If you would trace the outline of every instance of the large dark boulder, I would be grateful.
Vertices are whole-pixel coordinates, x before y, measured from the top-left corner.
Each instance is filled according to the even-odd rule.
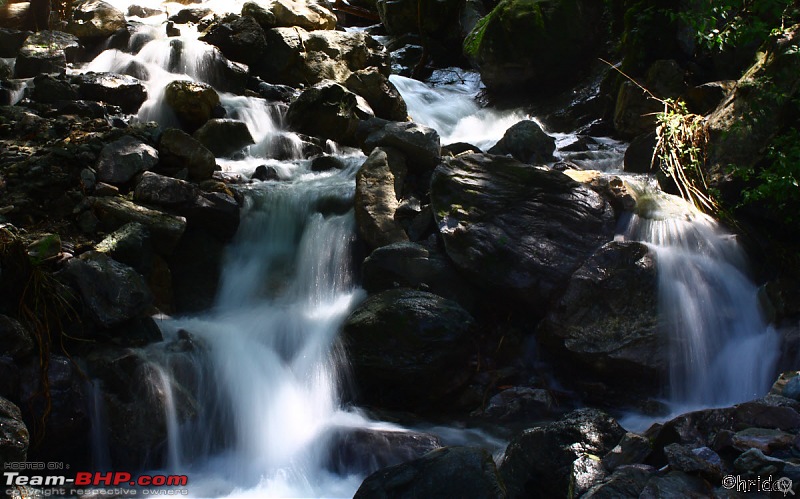
[[[264,31],[254,18],[249,16],[238,17],[233,15],[226,17],[207,29],[200,40],[215,46],[230,60],[246,64],[254,74],[258,74],[266,58],[267,46]]]
[[[474,352],[473,336],[475,323],[471,316],[456,303],[430,293],[405,289],[397,289],[380,293],[369,298],[350,315],[343,328],[343,336],[353,368],[356,383],[365,402],[394,408],[437,404],[444,397],[452,394],[466,382],[473,370],[470,360]]]
[[[17,54],[14,74],[16,78],[29,78],[45,73],[61,73],[65,71],[67,62],[74,62],[82,49],[77,37],[66,33],[55,31],[42,31],[31,35],[27,38]]]
[[[131,181],[133,177],[141,172],[153,169],[158,162],[158,154],[155,148],[130,135],[126,135],[105,145],[101,151],[96,168],[98,181],[112,184],[125,184]]]
[[[426,497],[431,498],[507,498],[505,488],[490,453],[483,449],[466,447],[446,447],[431,452],[418,459],[378,471],[366,478],[354,496],[355,499],[410,499]]]
[[[408,237],[395,217],[407,172],[405,157],[394,148],[376,148],[370,155],[356,174],[356,188],[354,206],[356,223],[359,234],[370,247],[375,248],[397,242],[407,241]]]
[[[615,381],[617,387],[621,385],[651,390],[668,375],[669,341],[660,333],[658,307],[658,279],[654,259],[647,246],[634,242],[610,242],[599,249],[573,274],[564,293],[557,299],[538,329],[538,335],[543,341],[552,345],[571,362],[577,361],[582,367],[579,372],[586,376],[586,381],[602,378]]]
[[[573,272],[598,248],[613,237],[615,225],[613,210],[607,201],[591,189],[572,180],[560,172],[529,166],[507,157],[478,154],[471,154],[445,160],[434,172],[431,184],[431,206],[447,253],[458,269],[476,283],[526,305],[532,313],[542,314],[557,291],[565,287]]]
[[[93,322],[104,328],[115,326],[134,318],[142,316],[152,304],[152,295],[143,277],[132,268],[114,260],[106,254],[97,252],[87,252],[76,258],[69,260],[65,266],[65,271],[77,289],[82,303]]]
[[[201,181],[210,179],[217,168],[216,161],[213,153],[190,135],[178,129],[171,128],[164,131],[161,137],[158,149],[160,161],[160,167],[170,173],[176,173],[185,169],[190,180]]]
[[[163,254],[170,254],[177,244],[186,229],[186,219],[181,217],[139,205],[120,197],[93,197],[88,199],[93,213],[101,223],[105,230],[113,231],[131,222],[136,222],[145,226],[154,237],[153,243],[157,251]]]
[[[363,128],[372,130],[364,139],[363,150],[368,153],[376,147],[392,147],[403,153],[407,159],[409,170],[420,172],[430,171],[440,162],[441,150],[440,138],[437,132],[432,128],[412,122],[389,122],[383,123],[378,118],[365,121]]]
[[[203,83],[184,80],[177,80],[168,84],[164,91],[165,102],[174,113],[183,128],[190,132],[194,132],[213,117],[215,109],[220,103],[219,94],[210,86]]]
[[[323,81],[304,91],[290,106],[286,116],[287,121],[292,128],[302,133],[324,139],[329,139],[345,145],[356,145],[355,136],[359,121],[367,119],[373,116],[373,112],[364,99],[348,90],[343,86],[332,81]]]
[[[568,414],[558,421],[539,427],[526,430],[514,437],[509,444],[500,467],[500,473],[506,485],[509,497],[514,498],[537,498],[568,497],[573,463],[584,455],[602,456],[611,450],[625,434],[625,430],[610,416],[596,409],[581,409]]]
[[[464,53],[474,60],[480,71],[482,80],[490,91],[497,92],[526,89],[532,87],[548,90],[562,89],[565,82],[574,80],[581,74],[576,68],[589,66],[602,47],[600,42],[604,24],[598,19],[602,13],[602,3],[590,0],[502,0],[490,13],[480,20],[464,42]]]
[[[330,437],[330,456],[326,467],[340,474],[369,474],[386,467],[395,465],[418,458],[431,451],[442,447],[440,439],[436,436],[431,434],[412,431],[397,431],[350,427],[338,427]]]
[[[538,123],[532,120],[523,120],[510,127],[499,141],[487,152],[491,154],[508,155],[524,163],[535,164],[543,164],[553,160],[553,153],[556,147],[554,138],[546,134]]]
[[[145,87],[138,79],[131,76],[111,73],[86,73],[75,78],[79,88],[79,94],[82,99],[95,101],[99,101],[118,106],[126,113],[136,113],[140,107],[147,99],[147,92]]]
[[[370,294],[398,287],[423,288],[443,297],[457,302],[468,310],[477,302],[478,292],[458,272],[446,256],[439,251],[411,242],[399,242],[375,249],[363,262],[362,285]]]
[[[27,453],[30,440],[29,433],[25,424],[22,419],[22,415],[19,408],[14,404],[4,398],[0,397],[0,463],[22,462],[26,461]]]
[[[161,175],[151,172],[145,172],[136,186],[134,192],[134,201],[141,204],[165,207],[178,207],[187,205],[193,201],[199,194],[199,190],[197,186],[189,182]]]
[[[255,143],[249,130],[244,122],[228,119],[211,119],[193,133],[193,137],[201,143],[207,148],[217,157],[221,157],[230,156],[250,145]]]
[[[123,13],[108,3],[100,0],[79,0],[72,5],[71,11],[72,15],[68,21],[65,31],[78,37],[82,42],[90,44],[98,42],[109,37],[118,31],[126,29],[126,21]]]
[[[35,339],[28,329],[23,326],[19,321],[11,317],[4,315],[0,315],[0,356],[8,356],[16,359],[26,357],[34,351],[35,345]]]
[[[369,104],[377,117],[393,121],[404,121],[408,120],[407,106],[399,92],[392,82],[376,68],[372,67],[367,69],[357,71],[351,74],[345,82],[345,86],[351,91],[363,97]]]
[[[0,27],[0,58],[12,58],[16,57],[19,51],[23,46],[27,38],[32,35],[30,31],[23,31],[15,29],[11,29]]]

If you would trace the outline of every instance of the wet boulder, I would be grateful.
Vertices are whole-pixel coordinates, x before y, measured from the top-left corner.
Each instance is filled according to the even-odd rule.
[[[247,2],[243,4],[241,13],[242,17],[250,17],[256,21],[263,29],[269,29],[278,27],[278,22],[274,13],[266,7],[255,2]]]
[[[395,217],[407,172],[405,157],[393,148],[375,148],[356,174],[355,217],[359,234],[370,247],[375,248],[398,242],[407,241],[408,237]]]
[[[220,192],[204,192],[194,198],[192,202],[180,208],[179,213],[186,217],[189,227],[202,229],[222,241],[228,241],[233,237],[238,229],[240,220],[240,206],[233,197],[228,194]]]
[[[556,147],[554,138],[546,134],[537,122],[530,120],[523,120],[510,127],[496,145],[488,150],[488,154],[509,155],[523,163],[536,164],[542,164],[554,160],[553,153]]]
[[[174,113],[184,129],[190,132],[194,132],[213,117],[215,108],[220,104],[219,94],[208,84],[183,80],[172,81],[167,85],[164,92],[165,102]]]
[[[438,250],[410,242],[399,242],[377,248],[364,260],[362,269],[363,279],[362,285],[370,294],[398,287],[403,287],[428,290],[444,298],[456,301],[468,310],[477,302],[478,293],[459,273],[447,257]]]
[[[186,218],[169,214],[139,205],[120,197],[93,197],[88,199],[93,212],[106,231],[113,231],[130,222],[136,222],[145,226],[153,236],[153,242],[157,251],[163,254],[170,254],[178,243],[186,228]]]
[[[127,135],[105,145],[102,149],[95,168],[98,181],[118,185],[126,184],[132,180],[134,176],[141,172],[153,169],[158,164],[158,154],[157,150],[131,135]]]
[[[353,368],[355,380],[364,402],[392,408],[434,405],[442,402],[442,398],[451,395],[465,383],[475,368],[470,365],[474,347],[472,341],[475,325],[473,318],[456,303],[430,293],[401,288],[382,292],[367,299],[348,318],[343,329],[343,336]]]
[[[480,20],[464,41],[464,53],[477,64],[483,81],[491,92],[513,91],[533,87],[545,90],[563,89],[566,81],[573,81],[580,75],[575,66],[588,67],[602,48],[603,24],[600,20],[603,5],[590,0],[503,0],[487,15]],[[573,64],[563,64],[569,60]]]
[[[527,311],[542,315],[553,296],[567,284],[573,272],[599,247],[613,238],[615,223],[613,210],[608,202],[591,189],[572,180],[562,173],[530,166],[508,157],[478,154],[470,154],[454,158],[446,158],[433,173],[430,196],[435,220],[447,253],[460,272],[475,282],[519,303],[524,303]]]
[[[81,45],[76,37],[66,33],[55,31],[42,31],[29,36],[16,55],[15,78],[27,78],[47,73],[62,73],[66,70],[66,62],[74,62],[80,53]]]
[[[344,84],[351,91],[361,96],[367,101],[377,117],[393,121],[408,121],[408,115],[406,103],[392,82],[375,67],[354,72],[347,78]]]
[[[595,485],[591,488],[581,497],[585,499],[612,499],[622,497],[639,497],[651,477],[656,471],[653,467],[645,465],[629,465],[620,467],[600,483]]]
[[[145,87],[138,79],[131,76],[112,73],[88,73],[78,76],[73,80],[78,84],[80,99],[103,102],[118,106],[126,113],[136,113],[140,107],[147,99],[147,92]]]
[[[122,226],[105,237],[102,241],[95,245],[95,250],[108,255],[116,261],[132,267],[144,276],[152,267],[155,256],[154,251],[152,237],[148,229],[143,224],[136,222],[131,222]]]
[[[363,31],[344,32],[329,30],[308,31],[298,28],[274,28],[264,32],[269,57],[250,69],[258,76],[271,83],[278,83],[296,87],[302,84],[315,84],[327,79],[343,84],[353,72],[373,67],[388,77],[388,54],[382,45]]]
[[[25,357],[33,352],[35,345],[34,338],[28,329],[23,326],[19,321],[11,317],[4,315],[0,315],[0,356],[8,356],[16,359]]]
[[[356,145],[355,136],[359,121],[372,117],[374,113],[364,99],[351,92],[341,85],[332,81],[323,81],[305,90],[290,106],[286,116],[287,121],[293,129],[302,133],[324,139],[329,139],[345,145]]]
[[[669,341],[660,333],[658,307],[658,278],[654,258],[646,245],[634,242],[610,242],[599,249],[572,275],[563,294],[556,300],[536,332],[545,344],[550,345],[571,363],[578,362],[587,380],[601,378],[639,390],[652,391],[668,373],[669,357]]]
[[[17,462],[25,462],[30,441],[29,433],[22,417],[21,411],[15,404],[4,398],[0,397],[0,462],[6,463]]]
[[[73,3],[70,17],[64,30],[76,36],[84,43],[93,44],[110,37],[117,31],[126,29],[126,22],[124,14],[109,3],[98,0],[79,0]]]
[[[380,470],[367,477],[356,492],[354,499],[381,499],[389,497],[407,499],[426,497],[454,498],[458,497],[503,498],[507,497],[505,488],[490,453],[484,449],[465,447],[445,447],[430,452],[418,459]]]
[[[269,5],[269,11],[273,14],[275,21],[275,27],[298,27],[309,31],[318,30],[331,30],[335,29],[337,20],[336,16],[332,11],[315,1],[280,0],[276,0]],[[260,15],[257,19],[261,19]]]
[[[199,190],[196,185],[182,180],[164,176],[153,172],[145,172],[137,184],[134,191],[134,201],[141,204],[165,207],[177,207],[186,205],[194,200],[199,195]]]
[[[440,138],[437,132],[432,128],[412,122],[383,122],[377,119],[366,121],[363,127],[372,130],[364,140],[363,148],[365,152],[370,152],[376,147],[392,147],[404,154],[407,159],[409,170],[419,172],[429,171],[439,164],[441,152]]]
[[[228,16],[209,27],[200,39],[219,48],[228,59],[248,65],[254,74],[260,74],[260,69],[266,60],[267,46],[264,31],[252,16]]]
[[[338,427],[329,438],[332,442],[328,468],[342,475],[359,473],[364,474],[372,473],[382,468],[395,465],[418,458],[429,452],[442,447],[440,439],[435,435],[410,431],[397,431],[347,427]]]
[[[200,142],[181,130],[175,129],[167,129],[162,134],[158,148],[161,168],[169,172],[175,172],[186,170],[190,179],[197,181],[201,181],[209,179],[217,169],[216,161],[213,153],[203,146]]]
[[[200,23],[202,19],[213,15],[213,10],[206,8],[196,7],[194,8],[186,8],[182,9],[175,14],[167,19],[175,24],[196,24]]]
[[[230,156],[250,145],[255,143],[251,134],[247,126],[244,122],[228,119],[212,119],[207,122],[196,131],[192,136],[207,148],[217,157],[223,157]]]
[[[528,429],[514,437],[509,444],[500,467],[500,474],[507,488],[509,497],[529,497],[536,498],[563,497],[568,495],[573,464],[577,460],[585,455],[602,456],[612,449],[625,434],[624,429],[610,416],[596,409],[581,409],[568,414],[558,421],[539,427]]]
[[[76,86],[71,84],[66,78],[62,78],[47,74],[41,74],[34,77],[33,84],[33,88],[31,92],[31,99],[37,102],[51,104],[64,101],[73,101],[79,99],[78,90]]]
[[[69,260],[65,266],[65,272],[74,283],[87,313],[94,323],[106,328],[115,326],[144,314],[152,304],[152,296],[143,277],[132,268],[114,260],[105,254],[97,252],[87,252],[76,258]]]

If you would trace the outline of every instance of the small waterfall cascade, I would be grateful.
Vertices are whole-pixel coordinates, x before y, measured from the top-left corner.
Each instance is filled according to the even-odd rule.
[[[637,194],[639,205],[622,232],[622,238],[646,243],[655,253],[659,285],[659,304],[662,326],[669,335],[672,347],[670,368],[669,399],[674,407],[693,408],[728,405],[764,396],[773,380],[779,349],[778,335],[765,321],[759,304],[757,288],[746,274],[746,256],[733,235],[726,232],[710,217],[700,212],[680,198],[667,194],[645,183],[630,182]]]

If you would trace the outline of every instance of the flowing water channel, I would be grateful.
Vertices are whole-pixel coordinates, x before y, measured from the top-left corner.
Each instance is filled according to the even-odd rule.
[[[197,497],[351,497],[364,477],[364,470],[340,474],[331,463],[331,447],[342,428],[369,428],[403,432],[398,426],[371,421],[341,402],[341,384],[347,364],[335,334],[363,293],[355,283],[351,257],[355,236],[353,210],[329,208],[352,205],[355,173],[365,158],[361,152],[330,150],[341,158],[345,168],[323,173],[312,172],[297,148],[291,160],[271,160],[275,146],[297,140],[282,124],[281,110],[260,99],[221,94],[228,116],[246,122],[256,142],[243,158],[218,160],[227,173],[248,176],[262,163],[274,167],[281,180],[252,183],[246,190],[241,227],[225,258],[220,291],[212,310],[198,316],[161,321],[166,339],[175,340],[187,331],[207,348],[208,355],[191,355],[177,363],[154,346],[150,353],[156,376],[167,395],[165,421],[169,434],[164,467],[191,475],[191,493]],[[668,398],[675,407],[721,405],[763,395],[773,374],[778,341],[761,316],[754,286],[744,272],[746,261],[734,238],[720,229],[713,220],[687,207],[682,201],[632,180],[642,202],[620,230],[620,237],[647,243],[657,256],[663,326],[676,338]],[[147,68],[149,99],[138,114],[141,121],[157,120],[165,127],[174,123],[161,102],[164,85],[177,78],[209,81],[208,65],[201,63],[212,51],[188,29],[180,38],[180,61],[169,55],[176,42],[163,36],[162,17],[147,20],[132,39],[130,51],[105,50],[82,71],[122,71],[133,63]],[[519,111],[498,112],[479,107],[474,98],[480,83],[475,75],[467,75],[462,83],[435,88],[407,78],[391,77],[407,102],[413,120],[437,128],[444,143],[469,142],[487,150],[509,126],[528,116]],[[196,389],[197,415],[191,424],[180,425],[173,378],[188,371]],[[603,151],[582,160],[582,167],[610,169],[621,164],[620,145],[609,140]],[[107,438],[100,432],[94,432],[95,456],[99,465],[108,460]],[[240,11],[240,2],[217,2],[218,11]],[[94,405],[96,427],[104,416],[100,403]],[[128,2],[114,1],[125,12]]]

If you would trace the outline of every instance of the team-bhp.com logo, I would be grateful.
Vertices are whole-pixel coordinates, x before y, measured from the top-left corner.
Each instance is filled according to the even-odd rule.
[[[23,487],[27,488],[36,487],[41,489],[39,494],[34,495],[50,496],[59,495],[86,495],[93,489],[100,487],[113,487],[116,495],[183,495],[187,493],[186,489],[175,489],[175,487],[185,487],[188,483],[188,477],[184,475],[141,475],[134,477],[131,473],[123,472],[77,472],[73,478],[69,478],[63,475],[25,475],[15,471],[4,471],[3,480],[9,495],[13,496],[15,488]],[[165,489],[152,489],[155,487],[164,487]],[[140,489],[130,489],[126,487],[134,487]]]

